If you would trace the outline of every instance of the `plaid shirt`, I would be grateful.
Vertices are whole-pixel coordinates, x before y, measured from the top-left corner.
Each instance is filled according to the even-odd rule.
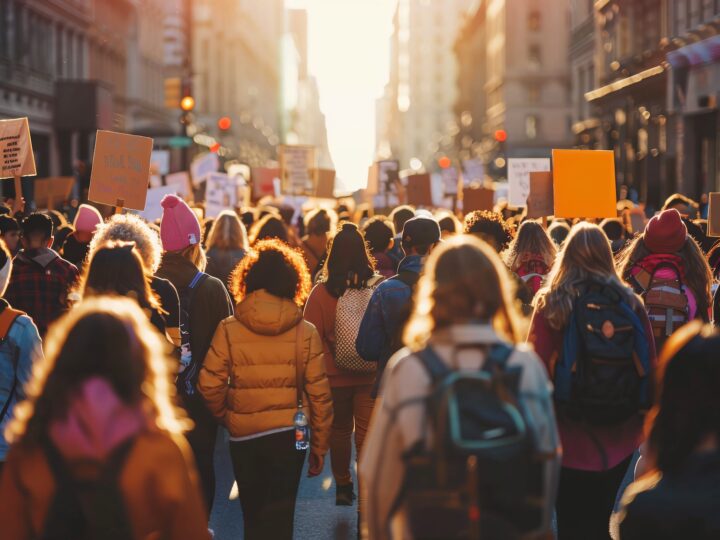
[[[41,336],[45,335],[50,325],[67,311],[68,307],[67,297],[69,289],[74,285],[79,273],[75,266],[62,258],[50,248],[32,252],[22,251],[15,257],[10,281],[5,297],[12,306],[27,313],[35,322]]]

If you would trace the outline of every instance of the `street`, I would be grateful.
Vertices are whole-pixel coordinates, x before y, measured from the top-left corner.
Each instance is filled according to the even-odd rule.
[[[335,492],[328,456],[323,473],[320,477],[308,479],[304,470],[298,496],[295,517],[295,540],[316,540],[335,539],[342,540],[353,538],[356,530],[357,507],[337,507],[334,503]],[[238,540],[243,538],[243,528],[242,513],[236,493],[233,489],[234,481],[227,443],[227,433],[222,429],[216,447],[215,460],[217,485],[215,502],[210,524],[215,533],[215,540]]]

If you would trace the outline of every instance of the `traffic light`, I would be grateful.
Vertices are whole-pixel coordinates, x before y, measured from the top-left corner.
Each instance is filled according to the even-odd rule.
[[[224,116],[219,119],[217,123],[218,127],[221,131],[228,131],[231,127],[232,125],[232,121],[230,117]]]
[[[507,141],[507,132],[503,129],[498,129],[500,130],[496,130],[494,136],[496,141],[500,143],[503,143]]]
[[[178,77],[166,78],[164,81],[164,103],[166,108],[172,109],[176,109],[180,107],[183,93],[182,83],[182,79]]]
[[[446,156],[443,156],[438,159],[438,165],[443,169],[448,169],[451,165],[452,164],[450,158]]]

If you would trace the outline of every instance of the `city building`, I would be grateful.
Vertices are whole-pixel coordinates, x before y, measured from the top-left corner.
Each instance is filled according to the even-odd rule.
[[[602,137],[602,131],[599,119],[593,116],[590,105],[584,95],[595,88],[595,46],[596,42],[594,0],[572,0],[570,15],[570,37],[569,54],[571,85],[572,119],[572,129],[575,147],[588,149],[597,148]]]

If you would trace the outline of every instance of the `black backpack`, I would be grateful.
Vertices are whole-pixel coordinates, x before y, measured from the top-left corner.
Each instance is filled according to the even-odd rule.
[[[111,452],[107,460],[99,469],[96,475],[88,479],[79,479],[72,475],[59,451],[49,439],[44,440],[43,446],[56,484],[55,492],[39,540],[133,540],[134,536],[126,505],[119,484],[119,478],[136,439],[132,438],[121,444]]]
[[[576,299],[564,334],[562,350],[558,361],[554,368],[555,399],[558,410],[571,419],[580,420],[596,425],[610,425],[620,423],[647,408],[649,404],[648,377],[650,366],[648,339],[641,321],[626,300],[627,296],[616,286],[608,283],[589,281],[579,287],[580,294]]]
[[[434,436],[432,446],[422,440],[405,455],[406,472],[403,488],[394,508],[404,507],[414,539],[465,539],[494,538],[513,539],[541,528],[548,503],[545,499],[544,479],[545,461],[537,452],[519,394],[522,367],[508,367],[507,363],[513,349],[506,345],[496,345],[490,349],[483,367],[479,372],[452,371],[431,348],[423,349],[418,356],[432,380],[432,391],[426,400],[426,413]]]
[[[193,396],[196,391],[196,386],[203,358],[195,358],[192,352],[191,323],[191,315],[193,302],[195,293],[201,286],[208,277],[208,275],[202,272],[198,272],[187,286],[177,290],[180,302],[180,319],[181,347],[180,354],[182,370],[178,374],[176,382],[178,393],[182,396]]]

